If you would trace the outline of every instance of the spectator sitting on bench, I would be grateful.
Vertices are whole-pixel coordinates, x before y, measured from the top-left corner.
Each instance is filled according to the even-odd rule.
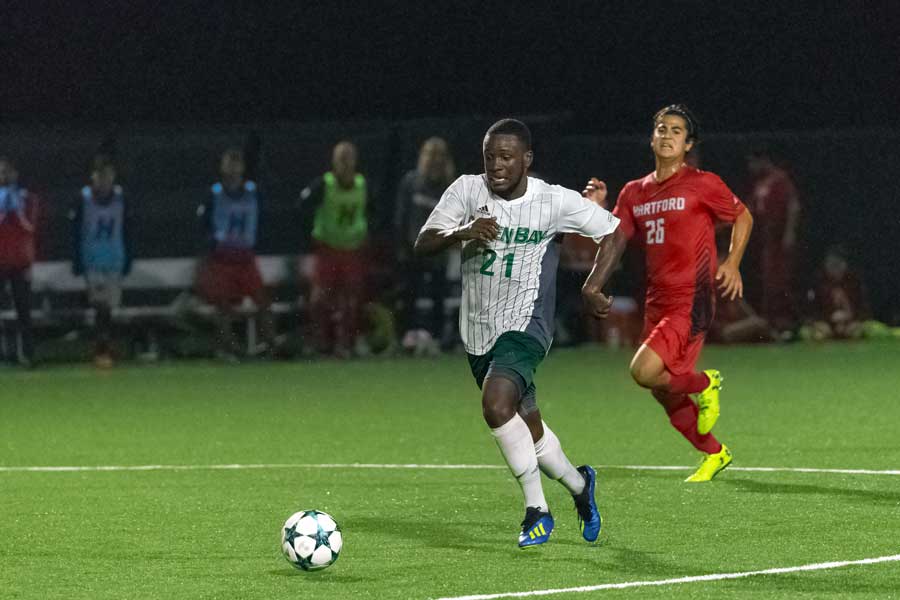
[[[95,339],[94,362],[98,368],[110,368],[113,364],[112,341],[112,313],[121,303],[123,278],[130,272],[132,256],[130,248],[131,214],[127,208],[121,185],[116,185],[116,170],[110,156],[100,154],[93,159],[91,173],[91,185],[84,186],[69,214],[73,229],[73,256],[72,267],[74,275],[83,275],[86,281],[88,302],[95,312]]]
[[[198,272],[196,286],[199,296],[217,309],[218,348],[216,356],[233,363],[237,360],[239,349],[233,329],[237,306],[248,296],[257,308],[260,331],[270,353],[277,352],[274,327],[270,311],[270,301],[257,265],[255,250],[258,228],[260,195],[256,183],[245,178],[245,163],[242,151],[230,148],[223,154],[220,164],[221,180],[211,186],[208,198],[198,207],[197,214],[204,222],[207,235],[208,253],[201,262]]]
[[[817,274],[815,287],[808,295],[812,304],[812,323],[801,330],[801,337],[818,340],[831,339],[857,339],[863,337],[866,323],[870,316],[865,289],[861,278],[854,269],[850,266],[846,251],[842,246],[836,245],[827,250],[823,263]]]

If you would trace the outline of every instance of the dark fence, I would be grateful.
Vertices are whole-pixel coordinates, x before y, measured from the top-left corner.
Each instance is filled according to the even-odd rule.
[[[351,139],[359,146],[361,166],[373,191],[378,233],[388,235],[396,183],[403,172],[414,166],[419,145],[428,137],[436,134],[449,140],[459,172],[479,172],[481,136],[493,118],[473,117],[388,122],[378,121],[339,123],[275,123],[228,126],[133,126],[118,129],[86,126],[3,126],[0,152],[16,160],[24,184],[41,193],[45,200],[46,224],[40,251],[42,259],[66,259],[71,244],[64,214],[86,180],[90,157],[101,148],[114,153],[119,167],[119,178],[138,217],[136,252],[140,258],[196,255],[202,239],[193,214],[215,177],[219,154],[227,147],[242,146],[264,194],[260,253],[296,253],[299,226],[294,209],[299,192],[310,180],[328,169],[331,146],[340,139]],[[797,181],[803,207],[799,238],[801,267],[797,273],[797,290],[805,289],[827,246],[842,243],[867,284],[875,317],[896,323],[900,318],[900,211],[898,132],[887,130],[824,131],[709,135],[701,146],[702,166],[719,174],[740,195],[747,193],[746,156],[749,150],[764,144]],[[533,129],[536,155],[534,170],[550,180],[579,190],[589,175],[607,180],[613,197],[627,180],[641,176],[653,168],[647,135],[595,136],[577,132],[569,114],[526,118]],[[758,286],[752,252],[745,269],[749,284]]]

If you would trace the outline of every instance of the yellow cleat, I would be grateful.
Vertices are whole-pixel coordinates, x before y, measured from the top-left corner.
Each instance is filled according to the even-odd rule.
[[[699,410],[697,422],[697,431],[702,435],[709,433],[717,422],[720,412],[719,396],[722,385],[723,378],[718,370],[709,369],[704,371],[710,381],[709,385],[702,391],[698,394],[698,402]]]
[[[689,477],[684,481],[693,483],[700,482],[709,482],[720,472],[726,468],[733,460],[731,452],[723,443],[720,452],[715,454],[708,454],[695,473]]]

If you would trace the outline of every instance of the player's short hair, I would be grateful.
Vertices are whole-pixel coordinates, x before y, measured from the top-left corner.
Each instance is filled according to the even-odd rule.
[[[108,168],[114,170],[116,169],[114,160],[111,155],[104,153],[98,153],[92,158],[90,168],[91,166],[91,173],[98,173]]]
[[[679,116],[685,120],[687,128],[687,141],[696,143],[700,141],[699,129],[699,122],[691,110],[684,104],[677,103],[668,105],[656,112],[653,118],[653,124],[655,128],[657,122],[664,116],[669,115],[674,115]]]
[[[504,118],[494,123],[486,132],[485,138],[494,134],[501,135],[512,135],[518,138],[523,144],[527,150],[531,150],[532,146],[532,139],[530,130],[524,122],[511,118]]]
[[[226,148],[221,157],[221,160],[225,160],[225,159],[238,161],[245,162],[244,153],[242,150],[236,147]]]

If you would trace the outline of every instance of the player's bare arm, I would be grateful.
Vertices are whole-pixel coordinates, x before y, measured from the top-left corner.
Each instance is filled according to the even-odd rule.
[[[482,242],[490,242],[499,236],[500,228],[495,218],[491,217],[480,217],[462,226],[450,229],[431,229],[423,230],[418,236],[414,246],[414,252],[416,256],[421,257],[436,254],[459,242],[469,240],[476,240]]]
[[[602,290],[618,264],[627,244],[627,237],[618,227],[613,233],[602,239],[597,252],[592,270],[582,288],[582,295],[589,308],[591,315],[597,318],[607,318],[613,300],[612,296],[606,296]]]
[[[733,301],[736,297],[743,298],[743,285],[739,267],[749,239],[753,224],[753,218],[749,211],[745,209],[736,219],[732,229],[729,255],[718,268],[715,278],[722,293],[722,297]]]

